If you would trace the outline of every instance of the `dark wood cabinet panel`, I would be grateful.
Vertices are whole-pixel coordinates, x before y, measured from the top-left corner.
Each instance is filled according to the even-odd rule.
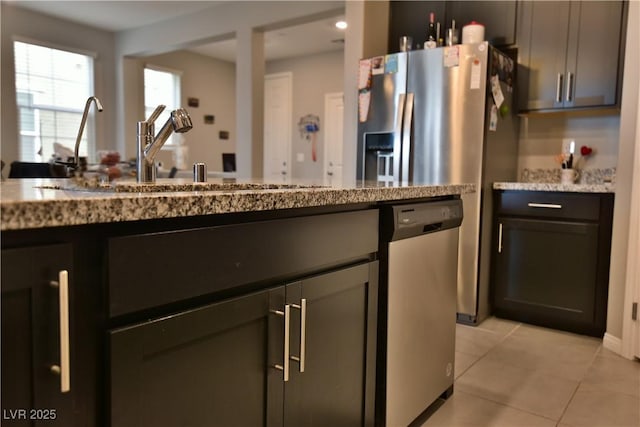
[[[123,329],[112,331],[110,335],[111,353],[111,426],[118,426],[234,426],[267,425],[268,404],[273,403],[276,411],[281,411],[282,396],[280,372],[270,367],[269,348],[282,349],[282,337],[278,334],[270,336],[270,317],[276,317],[270,311],[282,305],[284,298],[284,287],[274,290],[261,292]],[[270,379],[280,386],[270,387],[268,396],[266,384]]]
[[[537,110],[612,106],[618,103],[619,83],[618,79],[622,65],[621,45],[623,44],[624,12],[623,1],[567,1],[555,2],[523,1],[519,3],[517,23],[518,62],[520,66],[518,71],[520,110]]]
[[[108,250],[110,316],[116,316],[217,292],[286,277],[295,277],[337,264],[352,262],[376,251],[378,243],[377,237],[378,217],[376,210],[359,211],[266,221],[157,233],[142,234],[109,239]],[[169,256],[163,256],[158,261],[158,248],[176,248]],[[131,263],[142,258],[145,262]]]
[[[449,27],[452,19],[456,19],[456,25],[460,30],[460,38],[462,27],[472,21],[478,22],[485,26],[485,39],[491,44],[495,46],[507,46],[515,43],[516,14],[517,4],[515,0],[507,0],[505,1],[451,1],[447,2],[447,19],[445,28]]]
[[[526,310],[536,311],[550,320],[562,321],[589,322],[593,320],[597,257],[598,225],[568,222],[506,218],[499,218],[498,222],[502,232],[502,247],[497,256],[496,281],[496,298],[500,299],[505,306],[511,306],[515,309],[522,307]]]
[[[613,199],[612,195],[504,191],[496,194],[495,242],[492,259],[492,289],[494,314],[511,319],[569,331],[601,337],[605,331]],[[514,201],[524,198],[532,198],[550,206],[538,210],[516,209]],[[577,219],[581,204],[595,208],[583,210],[585,219]]]
[[[515,0],[506,1],[390,1],[389,37],[388,44],[390,53],[399,52],[399,38],[406,35],[413,37],[413,48],[417,49],[416,45],[423,47],[426,38],[430,12],[434,12],[436,21],[441,23],[441,35],[444,40],[445,29],[451,27],[451,20],[456,20],[456,25],[459,30],[460,43],[462,27],[472,21],[479,22],[485,26],[485,39],[495,46],[505,46],[515,44],[516,12],[517,4]]]
[[[111,360],[111,426],[210,426],[287,425],[291,426],[364,425],[367,413],[372,420],[375,359],[368,353],[375,345],[375,313],[377,304],[377,262],[372,262],[310,277],[297,282],[129,327],[110,332]],[[288,380],[284,380],[284,348],[287,335],[290,354]],[[304,322],[305,326],[305,371],[300,373],[301,353],[301,335]],[[290,314],[287,333],[283,315],[286,311]],[[306,317],[302,321],[302,298],[306,303]]]
[[[313,411],[312,418],[298,418],[305,425],[347,424],[372,425],[375,390],[375,342],[377,275],[378,210],[357,206],[353,210],[313,209],[278,215],[273,213],[136,223],[3,232],[2,269],[2,410],[55,409],[56,420],[13,420],[3,419],[3,425],[124,426],[182,426],[248,425],[283,426],[285,415],[285,390],[292,384],[296,361],[290,360],[292,379],[284,383],[282,369],[284,353],[284,319],[282,315],[286,291],[309,300],[309,375],[301,381],[304,409]],[[59,364],[58,293],[50,284],[62,269],[70,271],[71,392],[60,394],[60,377],[50,372],[51,364]],[[299,346],[299,310],[292,309],[291,350]],[[324,364],[328,344],[341,347],[330,360],[335,366]],[[158,248],[175,247],[155,262]],[[124,305],[114,314],[114,297]],[[327,404],[340,410],[327,413]],[[18,418],[30,413],[14,412]]]
[[[365,425],[373,419],[373,374],[367,372],[368,363],[367,354],[375,352],[375,318],[370,317],[370,313],[375,313],[377,301],[377,262],[358,266],[306,279],[287,287],[287,303],[298,305],[303,298],[306,302],[305,367],[301,373],[298,364],[293,362],[290,379],[285,385],[285,426],[344,426]],[[292,322],[291,353],[297,355],[300,347],[300,322]]]
[[[73,314],[73,281],[73,258],[71,245],[59,244],[55,245],[2,250],[2,320],[2,399],[3,425],[11,426],[16,425],[47,425],[74,426],[78,416],[74,407],[75,378],[74,373],[75,346],[73,340],[73,321],[70,322],[70,376],[71,384],[70,391],[62,392],[60,377],[51,371],[51,365],[60,365],[60,345],[59,298],[57,288],[51,286],[51,281],[57,281],[61,270],[66,270],[69,275],[69,307]]]

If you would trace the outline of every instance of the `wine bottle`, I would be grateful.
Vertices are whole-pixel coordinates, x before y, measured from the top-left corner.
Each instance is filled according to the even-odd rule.
[[[429,15],[429,25],[428,27],[427,38],[424,45],[424,49],[429,49],[437,47],[437,34],[435,24],[435,15],[432,11]]]

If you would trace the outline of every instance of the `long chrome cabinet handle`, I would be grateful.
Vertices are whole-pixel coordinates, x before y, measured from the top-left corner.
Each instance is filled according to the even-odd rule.
[[[60,375],[60,389],[62,393],[70,392],[70,358],[69,327],[69,302],[68,279],[68,270],[60,270],[58,276],[58,281],[51,281],[50,286],[58,288],[59,302],[59,320],[60,352],[60,365],[55,365],[51,366],[51,372],[55,373]]]
[[[301,301],[300,305],[292,304],[291,307],[295,308],[300,310],[300,344],[299,357],[291,356],[291,359],[299,362],[299,372],[303,373],[305,369],[306,349],[306,320],[307,300],[303,298]]]
[[[277,364],[272,366],[279,370],[283,371],[283,381],[287,382],[289,379],[290,361],[289,363],[290,355],[289,343],[290,333],[290,305],[286,304],[284,308],[284,312],[280,311],[271,311],[275,314],[284,316],[284,348],[283,365]]]
[[[573,77],[573,73],[569,72],[568,75],[567,79],[566,100],[568,102],[572,102],[573,82],[574,78]]]
[[[503,231],[503,227],[502,223],[499,223],[499,227],[498,246],[498,253],[501,253],[502,251],[502,245]]]
[[[562,101],[562,93],[563,75],[560,73],[557,74],[556,93],[556,103],[561,103]]]
[[[562,209],[562,205],[558,204],[538,203],[531,202],[527,204],[529,207],[540,208]]]

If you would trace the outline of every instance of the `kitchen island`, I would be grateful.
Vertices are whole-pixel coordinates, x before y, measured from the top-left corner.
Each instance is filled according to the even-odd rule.
[[[373,425],[374,412],[378,283],[379,209],[382,205],[451,199],[476,190],[472,185],[324,187],[301,182],[282,185],[214,182],[195,188],[171,191],[179,181],[159,182],[170,187],[143,191],[69,190],[69,181],[23,180],[2,182],[2,315],[3,413],[16,415],[2,424],[20,420],[21,409],[50,420],[51,425],[173,426],[180,425]]]

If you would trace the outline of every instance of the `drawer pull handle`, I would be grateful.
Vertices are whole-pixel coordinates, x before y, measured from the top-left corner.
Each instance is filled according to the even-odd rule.
[[[286,304],[284,308],[284,312],[280,311],[271,311],[275,314],[280,315],[284,315],[284,350],[283,365],[277,364],[273,366],[276,369],[283,371],[283,381],[286,382],[289,380],[289,367],[290,363],[289,361],[290,357],[289,350],[290,321],[290,305]]]
[[[58,281],[51,281],[50,285],[58,289],[59,301],[59,308],[60,364],[51,366],[51,372],[60,375],[60,390],[62,394],[70,391],[70,355],[69,332],[69,311],[68,270],[60,270],[58,276]]]
[[[501,253],[503,245],[502,247],[503,230],[503,226],[501,222],[499,225],[499,229],[498,246],[498,253]]]
[[[535,203],[529,202],[528,205],[529,207],[538,208],[544,208],[557,209],[561,209],[562,207],[563,206],[559,204],[539,203]]]
[[[563,79],[563,75],[560,73],[557,74],[556,91],[556,100],[555,98],[556,103],[561,103],[562,101],[562,93]]]
[[[291,356],[291,359],[299,363],[299,372],[303,374],[305,369],[306,349],[306,315],[307,303],[306,299],[302,298],[300,305],[295,304],[291,304],[291,307],[295,308],[300,310],[300,350],[299,357]]]
[[[573,87],[573,75],[570,71],[568,74],[568,80],[566,94],[566,100],[567,102],[571,102],[573,101],[572,97]]]

